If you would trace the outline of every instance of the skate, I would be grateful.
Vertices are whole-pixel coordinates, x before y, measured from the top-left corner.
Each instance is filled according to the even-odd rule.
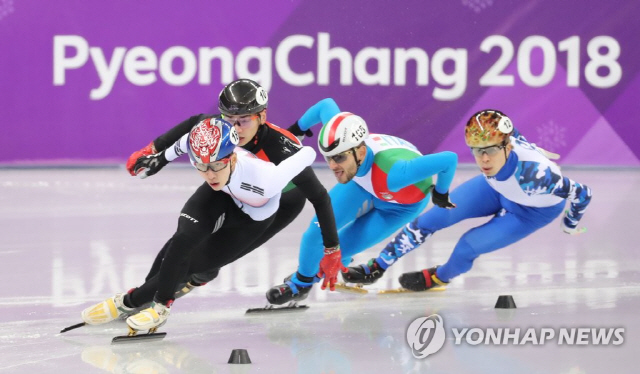
[[[390,289],[378,290],[378,294],[390,295],[395,294],[403,294],[408,293],[423,292],[421,291],[416,291],[410,290],[402,287],[398,287],[400,288]],[[426,291],[430,292],[445,291],[446,289],[447,288],[443,287],[438,286],[438,287],[431,288]]]
[[[117,336],[112,339],[112,344],[121,343],[128,343],[141,341],[146,340],[159,340],[164,338],[168,334],[165,332],[156,332],[157,328],[151,328],[148,332],[141,334],[137,333],[140,331],[130,328],[132,327],[128,326],[129,330],[128,335]]]
[[[118,320],[122,321],[126,321],[126,319],[136,314],[145,309],[146,309],[152,305],[152,302],[147,302],[149,303],[146,303],[141,306],[132,308],[131,310],[123,313],[118,317]]]
[[[122,314],[131,312],[136,308],[130,308],[124,305],[124,298],[127,293],[120,293],[104,301],[94,305],[82,311],[81,316],[85,324],[92,325],[98,325],[110,322],[117,318]]]
[[[252,308],[246,310],[245,314],[257,314],[266,312],[271,313],[278,312],[278,314],[283,313],[292,312],[305,311],[310,308],[306,305],[298,305],[296,301],[292,301],[285,306],[279,307],[275,307],[271,304],[266,305],[264,308]]]
[[[59,332],[62,333],[88,325],[98,325],[110,322],[117,319],[134,312],[136,308],[130,308],[124,305],[124,298],[127,293],[120,293],[104,301],[83,310],[81,314],[83,322],[64,328]]]
[[[335,285],[335,291],[337,291],[343,293],[356,294],[361,295],[368,294],[368,290],[364,289],[362,284],[357,284],[353,286],[348,285],[345,283],[338,283],[336,284]]]
[[[311,289],[313,284],[312,282],[308,283],[299,281],[294,273],[292,276],[285,278],[285,283],[277,286],[275,286],[268,290],[266,294],[267,299],[271,304],[280,305],[293,301],[297,302],[306,299]]]
[[[129,330],[128,334],[125,336],[118,336],[113,338],[112,343],[135,341],[153,339],[161,339],[166,336],[166,332],[156,333],[157,329],[165,324],[170,314],[171,301],[168,306],[161,303],[153,302],[150,307],[126,319]],[[147,331],[147,333],[138,335],[140,331]]]
[[[399,282],[404,289],[411,291],[422,291],[439,289],[443,290],[448,283],[440,280],[436,275],[437,267],[434,267],[420,271],[405,273],[399,277]]]
[[[358,265],[353,267],[349,267],[346,272],[342,272],[342,276],[346,284],[347,283],[352,283],[368,285],[375,283],[379,279],[384,275],[385,270],[381,268],[375,258],[370,260],[367,264]]]
[[[207,283],[195,284],[193,280],[179,286],[177,291],[174,294],[174,300],[182,297],[189,293],[194,289],[201,286],[203,286]],[[152,302],[148,302],[139,307],[132,308],[130,311],[123,313],[119,316],[119,319],[124,321],[130,317],[152,306]]]
[[[201,286],[205,285],[207,283],[197,284],[193,283],[192,284],[193,280],[186,283],[182,284],[178,286],[178,290],[174,294],[174,300],[182,297],[189,293],[194,289]],[[133,308],[129,311],[121,314],[117,319],[124,321],[130,317],[137,314],[142,311],[152,306],[153,302],[147,302],[141,306]]]

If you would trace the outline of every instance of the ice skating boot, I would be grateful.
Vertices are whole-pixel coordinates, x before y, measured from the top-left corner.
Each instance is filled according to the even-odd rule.
[[[120,316],[120,315],[132,312],[135,308],[127,307],[124,303],[124,298],[127,293],[120,293],[88,308],[82,311],[81,315],[82,319],[86,324],[93,325],[97,325],[106,323],[112,321]]]
[[[404,273],[399,278],[399,282],[403,288],[413,291],[424,291],[429,289],[445,287],[448,283],[441,280],[436,276],[437,266],[432,268],[426,269],[421,271]]]
[[[347,268],[347,272],[342,272],[342,276],[345,282],[350,283],[354,283],[368,285],[375,283],[379,279],[383,276],[385,271],[377,262],[375,258],[368,261],[368,263]]]
[[[299,280],[297,272],[292,276],[285,278],[285,283],[280,285],[275,286],[268,290],[266,294],[267,299],[271,304],[280,305],[293,301],[297,302],[306,299],[312,287],[314,282],[304,282]]]
[[[170,308],[173,301],[170,301],[167,305],[157,302],[153,302],[149,308],[145,309],[134,315],[127,318],[126,322],[130,329],[132,334],[138,331],[145,331],[147,330],[151,333],[155,332],[159,327],[165,324],[170,314]]]

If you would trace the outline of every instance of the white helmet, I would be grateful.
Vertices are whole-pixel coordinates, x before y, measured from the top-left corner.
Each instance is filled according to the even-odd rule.
[[[325,157],[333,156],[358,146],[369,136],[369,132],[366,123],[361,117],[348,112],[341,112],[332,117],[322,128],[318,138],[318,144],[321,154]]]

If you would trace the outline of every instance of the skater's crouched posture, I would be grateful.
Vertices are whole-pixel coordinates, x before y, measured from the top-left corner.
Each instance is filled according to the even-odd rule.
[[[369,284],[382,277],[387,268],[423,243],[434,233],[469,218],[492,217],[489,221],[466,232],[456,244],[448,261],[443,265],[401,275],[399,282],[406,290],[421,291],[446,285],[454,278],[470,270],[474,262],[479,256],[508,246],[519,241],[550,223],[563,213],[567,200],[571,205],[562,218],[562,228],[565,233],[578,234],[585,230],[577,227],[591,199],[592,194],[590,188],[563,175],[559,167],[549,159],[559,157],[527,141],[514,127],[511,121],[504,113],[494,110],[483,110],[470,117],[465,128],[465,139],[482,174],[468,180],[452,191],[451,199],[457,203],[457,208],[451,210],[434,207],[406,225],[372,262],[378,265],[380,270],[373,276],[352,277],[351,282]],[[351,274],[363,273],[370,265],[365,264],[348,268]]]
[[[323,124],[318,137],[318,147],[338,182],[329,192],[337,225],[341,251],[324,248],[320,230],[315,216],[303,236],[300,249],[298,270],[280,284],[267,291],[267,298],[270,303],[278,305],[306,298],[314,284],[324,274],[326,283],[334,290],[339,270],[346,270],[352,256],[378,243],[415,218],[425,209],[430,194],[434,204],[448,209],[456,206],[448,199],[448,192],[457,164],[457,155],[451,152],[423,155],[409,141],[389,135],[370,134],[366,123],[363,118],[349,112],[342,112],[334,100],[327,98],[313,105],[297,122],[297,126],[303,133],[319,122]],[[432,177],[437,177],[437,182],[433,183]],[[343,277],[350,275],[342,272]],[[372,268],[368,273],[376,271]]]
[[[171,161],[188,152],[191,162],[205,180],[187,202],[180,213],[177,230],[165,246],[165,254],[158,273],[147,279],[144,284],[125,293],[119,294],[84,310],[81,315],[84,322],[93,325],[109,322],[123,314],[133,314],[125,320],[133,333],[140,330],[154,330],[166,322],[177,291],[187,285],[191,275],[217,269],[234,261],[256,248],[253,242],[270,226],[278,209],[281,191],[293,178],[314,161],[316,154],[311,147],[300,147],[294,155],[284,160],[278,165],[258,159],[252,154],[236,147],[239,139],[234,127],[222,119],[208,118],[201,122],[171,147],[157,154],[144,157],[153,158],[150,163]],[[146,305],[150,306],[137,312]]]
[[[132,154],[127,163],[127,169],[133,177],[143,168],[144,176],[153,175],[161,170],[165,163],[151,163],[155,159],[143,157],[155,154],[169,148],[196,125],[206,118],[221,118],[232,124],[238,133],[239,139],[237,146],[256,155],[260,159],[279,165],[279,163],[295,154],[302,144],[300,140],[310,132],[299,132],[299,128],[294,128],[298,136],[267,121],[268,93],[258,83],[248,79],[239,79],[228,84],[220,93],[217,103],[220,114],[215,115],[205,114],[195,115],[181,122],[155,139],[146,147]],[[307,200],[311,203],[317,216],[324,246],[328,250],[340,253],[337,229],[329,195],[311,167],[307,167],[299,174],[283,189],[278,210],[272,223],[266,231],[251,245],[255,248],[261,246],[286,227],[301,213]],[[194,288],[210,282],[218,276],[218,268],[207,272],[193,275],[186,286],[181,289],[180,295],[184,295]],[[157,274],[165,254],[164,246],[158,254],[146,278],[149,279]]]

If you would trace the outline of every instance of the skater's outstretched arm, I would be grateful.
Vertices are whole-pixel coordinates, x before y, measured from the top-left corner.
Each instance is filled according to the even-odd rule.
[[[307,110],[297,122],[299,127],[303,132],[309,129],[313,126],[319,123],[326,124],[333,117],[340,112],[340,109],[335,101],[331,98],[326,98],[315,104]]]
[[[433,175],[437,175],[437,180],[435,188],[439,193],[445,193],[448,191],[456,170],[458,158],[457,153],[446,151],[434,154],[426,155],[409,160],[397,160],[391,168],[388,175],[388,186],[391,191],[396,192],[402,188],[420,181]]]
[[[311,167],[307,167],[292,180],[312,205],[316,214],[318,225],[321,231],[323,242],[325,248],[333,248],[338,246],[339,242],[334,213],[329,195],[326,189],[318,179]]]
[[[169,148],[154,154],[145,156],[138,158],[133,167],[133,173],[141,178],[145,178],[155,174],[170,162],[176,159],[188,151],[188,134],[185,134]]]
[[[132,176],[136,176],[135,169],[136,162],[142,157],[152,155],[165,150],[170,147],[184,135],[188,133],[192,128],[205,118],[211,117],[211,115],[203,114],[199,114],[189,118],[175,126],[168,131],[158,137],[143,148],[131,154],[126,164],[126,168]]]
[[[574,181],[566,177],[562,177],[562,183],[556,186],[552,193],[557,196],[567,199],[570,203],[570,209],[566,211],[565,216],[563,219],[563,231],[570,234],[577,234],[586,231],[584,228],[578,229],[577,226],[591,200],[592,193],[589,187]]]
[[[265,164],[265,167],[273,169],[268,175],[269,183],[265,183],[264,197],[271,197],[281,192],[283,188],[287,186],[292,179],[299,174],[315,160],[316,154],[315,150],[309,146],[304,146],[292,156],[282,161],[277,166],[271,163]]]

